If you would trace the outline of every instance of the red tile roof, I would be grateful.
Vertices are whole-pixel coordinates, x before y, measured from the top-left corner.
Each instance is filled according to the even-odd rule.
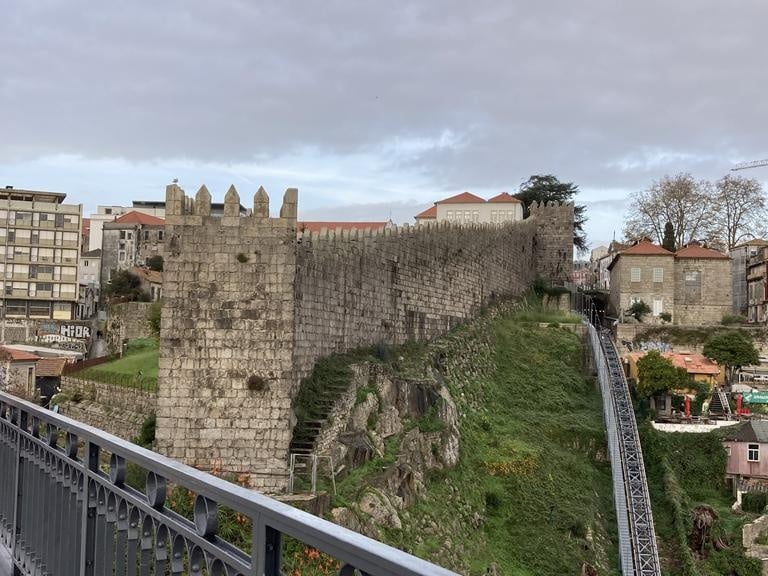
[[[437,219],[437,208],[436,204],[418,214],[413,218],[418,219]]]
[[[492,203],[522,203],[520,200],[506,192],[502,192],[502,193],[494,197],[490,198],[487,202]]]
[[[718,365],[714,362],[701,354],[691,353],[685,353],[663,352],[661,356],[672,361],[676,367],[683,368],[690,374],[718,375],[721,371]],[[643,357],[646,352],[634,352],[627,355],[636,361]]]
[[[140,278],[151,283],[162,284],[162,272],[140,267],[132,267],[131,272]]]
[[[5,347],[0,347],[0,356],[12,362],[24,362],[35,361],[39,360],[39,356],[27,352],[11,348]]]
[[[485,203],[486,201],[482,198],[471,193],[467,192],[462,193],[436,202],[436,204],[452,204],[475,203]]]
[[[338,229],[349,230],[372,230],[377,231],[385,229],[390,222],[384,221],[378,221],[356,222],[344,221],[340,222],[332,221],[303,221],[298,222],[297,229],[301,231],[319,232],[323,229],[332,230]]]
[[[716,250],[711,249],[698,245],[689,245],[678,250],[674,255],[678,258],[688,258],[711,259],[731,259],[728,255],[722,253]]]
[[[655,244],[648,240],[641,240],[632,246],[620,252],[620,255],[667,255],[671,256],[675,254]]]
[[[67,363],[67,358],[52,357],[50,358],[41,358],[37,363],[35,372],[36,376],[51,377],[61,376],[63,372],[64,368]]]
[[[114,222],[120,223],[131,224],[154,225],[164,225],[165,223],[164,219],[137,211],[131,211],[118,217]]]

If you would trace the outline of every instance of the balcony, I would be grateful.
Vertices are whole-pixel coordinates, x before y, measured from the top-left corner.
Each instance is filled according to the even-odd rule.
[[[0,575],[11,557],[17,574],[118,574],[161,574],[277,576],[281,573],[283,539],[287,536],[336,558],[342,567],[338,574],[352,575],[355,569],[372,576],[449,576],[454,573],[257,493],[181,464],[96,429],[0,392],[0,550],[4,545],[11,555],[0,554]],[[242,549],[224,540],[218,529],[222,505],[235,512],[252,530],[252,536]],[[171,490],[175,485],[194,500],[193,512],[190,519],[171,511]],[[140,487],[126,477],[130,465],[146,472],[146,481]]]

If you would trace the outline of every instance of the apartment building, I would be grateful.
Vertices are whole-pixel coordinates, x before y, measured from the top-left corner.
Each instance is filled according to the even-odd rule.
[[[135,266],[146,267],[151,258],[164,255],[164,241],[165,223],[163,219],[144,213],[136,211],[131,211],[119,217],[112,222],[104,223],[102,232],[101,275],[102,288],[109,283],[114,272],[129,269]]]
[[[0,190],[0,246],[4,247],[0,263],[0,273],[2,277],[2,319],[27,318],[69,320],[75,318],[78,295],[78,271],[81,237],[81,220],[82,206],[63,203],[67,195],[61,193],[24,190],[7,187]]]
[[[745,317],[749,315],[750,301],[755,300],[755,286],[749,287],[750,282],[748,279],[750,262],[754,262],[758,254],[762,254],[764,248],[768,245],[768,241],[761,239],[753,239],[744,242],[736,246],[729,251],[732,261],[732,287],[733,313],[741,315]],[[751,289],[751,293],[747,291]]]

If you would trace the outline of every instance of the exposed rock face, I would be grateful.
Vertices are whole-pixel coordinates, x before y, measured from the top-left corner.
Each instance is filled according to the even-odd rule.
[[[321,434],[317,444],[325,454],[331,455],[336,463],[344,463],[345,468],[353,470],[372,458],[396,451],[388,442],[397,442],[396,458],[377,475],[351,508],[338,508],[331,511],[334,521],[354,530],[364,527],[363,533],[376,535],[381,527],[398,529],[402,526],[399,512],[414,503],[423,491],[427,472],[436,469],[455,466],[459,458],[459,415],[448,388],[435,377],[417,380],[409,380],[391,377],[381,365],[362,364],[355,367],[353,382],[345,396],[340,399],[331,419]],[[372,390],[363,396],[361,391],[366,389]]]

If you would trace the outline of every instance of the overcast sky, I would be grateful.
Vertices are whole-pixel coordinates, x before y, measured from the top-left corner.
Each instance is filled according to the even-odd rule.
[[[174,178],[191,194],[204,182],[218,201],[233,182],[247,206],[260,184],[270,193],[274,212],[285,187],[298,187],[300,216],[305,219],[387,219],[405,221],[437,199],[466,189],[487,196],[516,188],[533,173],[550,173],[581,186],[579,201],[588,204],[590,242],[597,243],[619,235],[627,197],[664,174],[687,170],[699,178],[719,178],[737,161],[768,158],[768,33],[768,1],[691,0],[627,2],[580,0],[530,2],[445,0],[427,2],[170,0],[162,1],[0,0],[0,185],[64,191],[88,213],[98,205],[164,197],[164,186]],[[741,173],[768,182],[768,167]]]

